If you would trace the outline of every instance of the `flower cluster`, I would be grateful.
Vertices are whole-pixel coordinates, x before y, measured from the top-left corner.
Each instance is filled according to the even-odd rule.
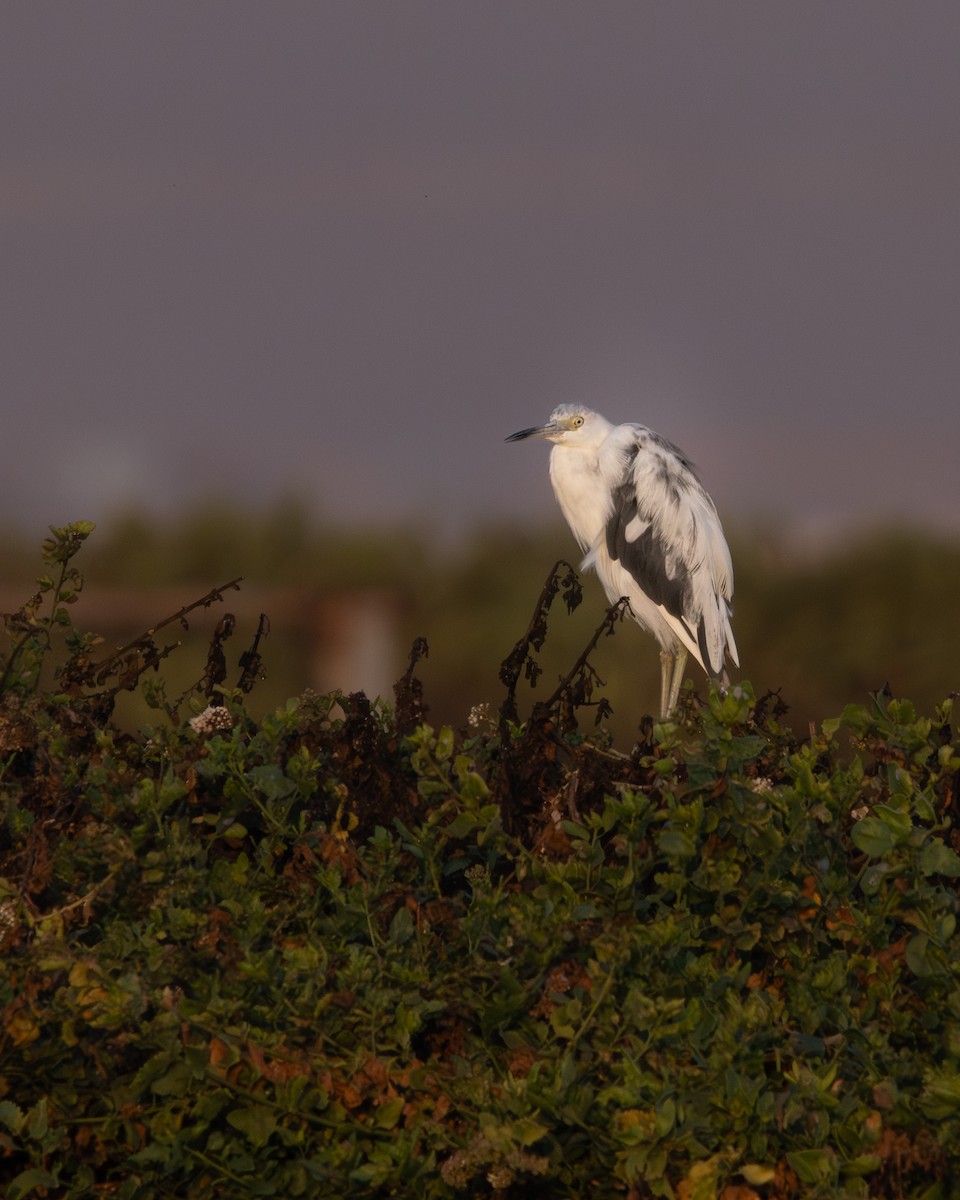
[[[204,736],[211,736],[216,733],[231,729],[234,724],[234,718],[226,708],[221,705],[211,704],[199,714],[190,719],[189,725],[195,732]]]

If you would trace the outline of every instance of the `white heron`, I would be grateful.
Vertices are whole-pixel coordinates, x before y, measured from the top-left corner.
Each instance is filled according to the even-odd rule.
[[[635,423],[613,425],[596,412],[578,405],[559,405],[545,425],[519,430],[506,441],[542,438],[551,441],[550,478],[561,509],[582,550],[587,551],[581,568],[595,568],[611,604],[626,596],[636,621],[656,637],[661,649],[661,717],[667,717],[676,706],[688,652],[712,679],[726,687],[725,657],[740,665],[729,616],[734,583],[731,557],[714,504],[682,451],[649,428]]]

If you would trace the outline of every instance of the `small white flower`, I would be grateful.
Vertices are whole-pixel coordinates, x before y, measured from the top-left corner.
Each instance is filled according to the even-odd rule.
[[[17,906],[14,901],[9,899],[0,904],[0,932],[16,928],[18,924]]]
[[[196,733],[206,736],[219,732],[231,729],[234,723],[233,717],[224,706],[211,704],[199,714],[190,719],[189,725]]]
[[[484,702],[476,705],[471,708],[468,718],[468,724],[471,728],[478,729],[483,725],[490,723],[490,705]]]

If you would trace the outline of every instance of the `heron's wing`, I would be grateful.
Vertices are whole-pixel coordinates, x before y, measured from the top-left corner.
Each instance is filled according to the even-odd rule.
[[[729,614],[733,583],[732,563],[716,510],[688,460],[674,445],[643,427],[636,427],[635,437],[621,456],[620,482],[612,489],[612,508],[605,527],[606,553],[623,567],[711,674],[722,675],[725,652],[737,661]]]

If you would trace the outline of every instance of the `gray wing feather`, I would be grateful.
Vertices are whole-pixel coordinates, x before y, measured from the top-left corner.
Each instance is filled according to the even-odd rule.
[[[676,621],[699,648],[704,669],[716,676],[722,675],[725,651],[736,663],[736,651],[729,619],[729,601],[732,596],[732,564],[716,510],[687,457],[667,440],[642,427],[636,427],[636,440],[629,449],[623,464],[622,482],[613,492],[613,505],[605,529],[606,547],[610,557],[626,569],[642,591]]]

